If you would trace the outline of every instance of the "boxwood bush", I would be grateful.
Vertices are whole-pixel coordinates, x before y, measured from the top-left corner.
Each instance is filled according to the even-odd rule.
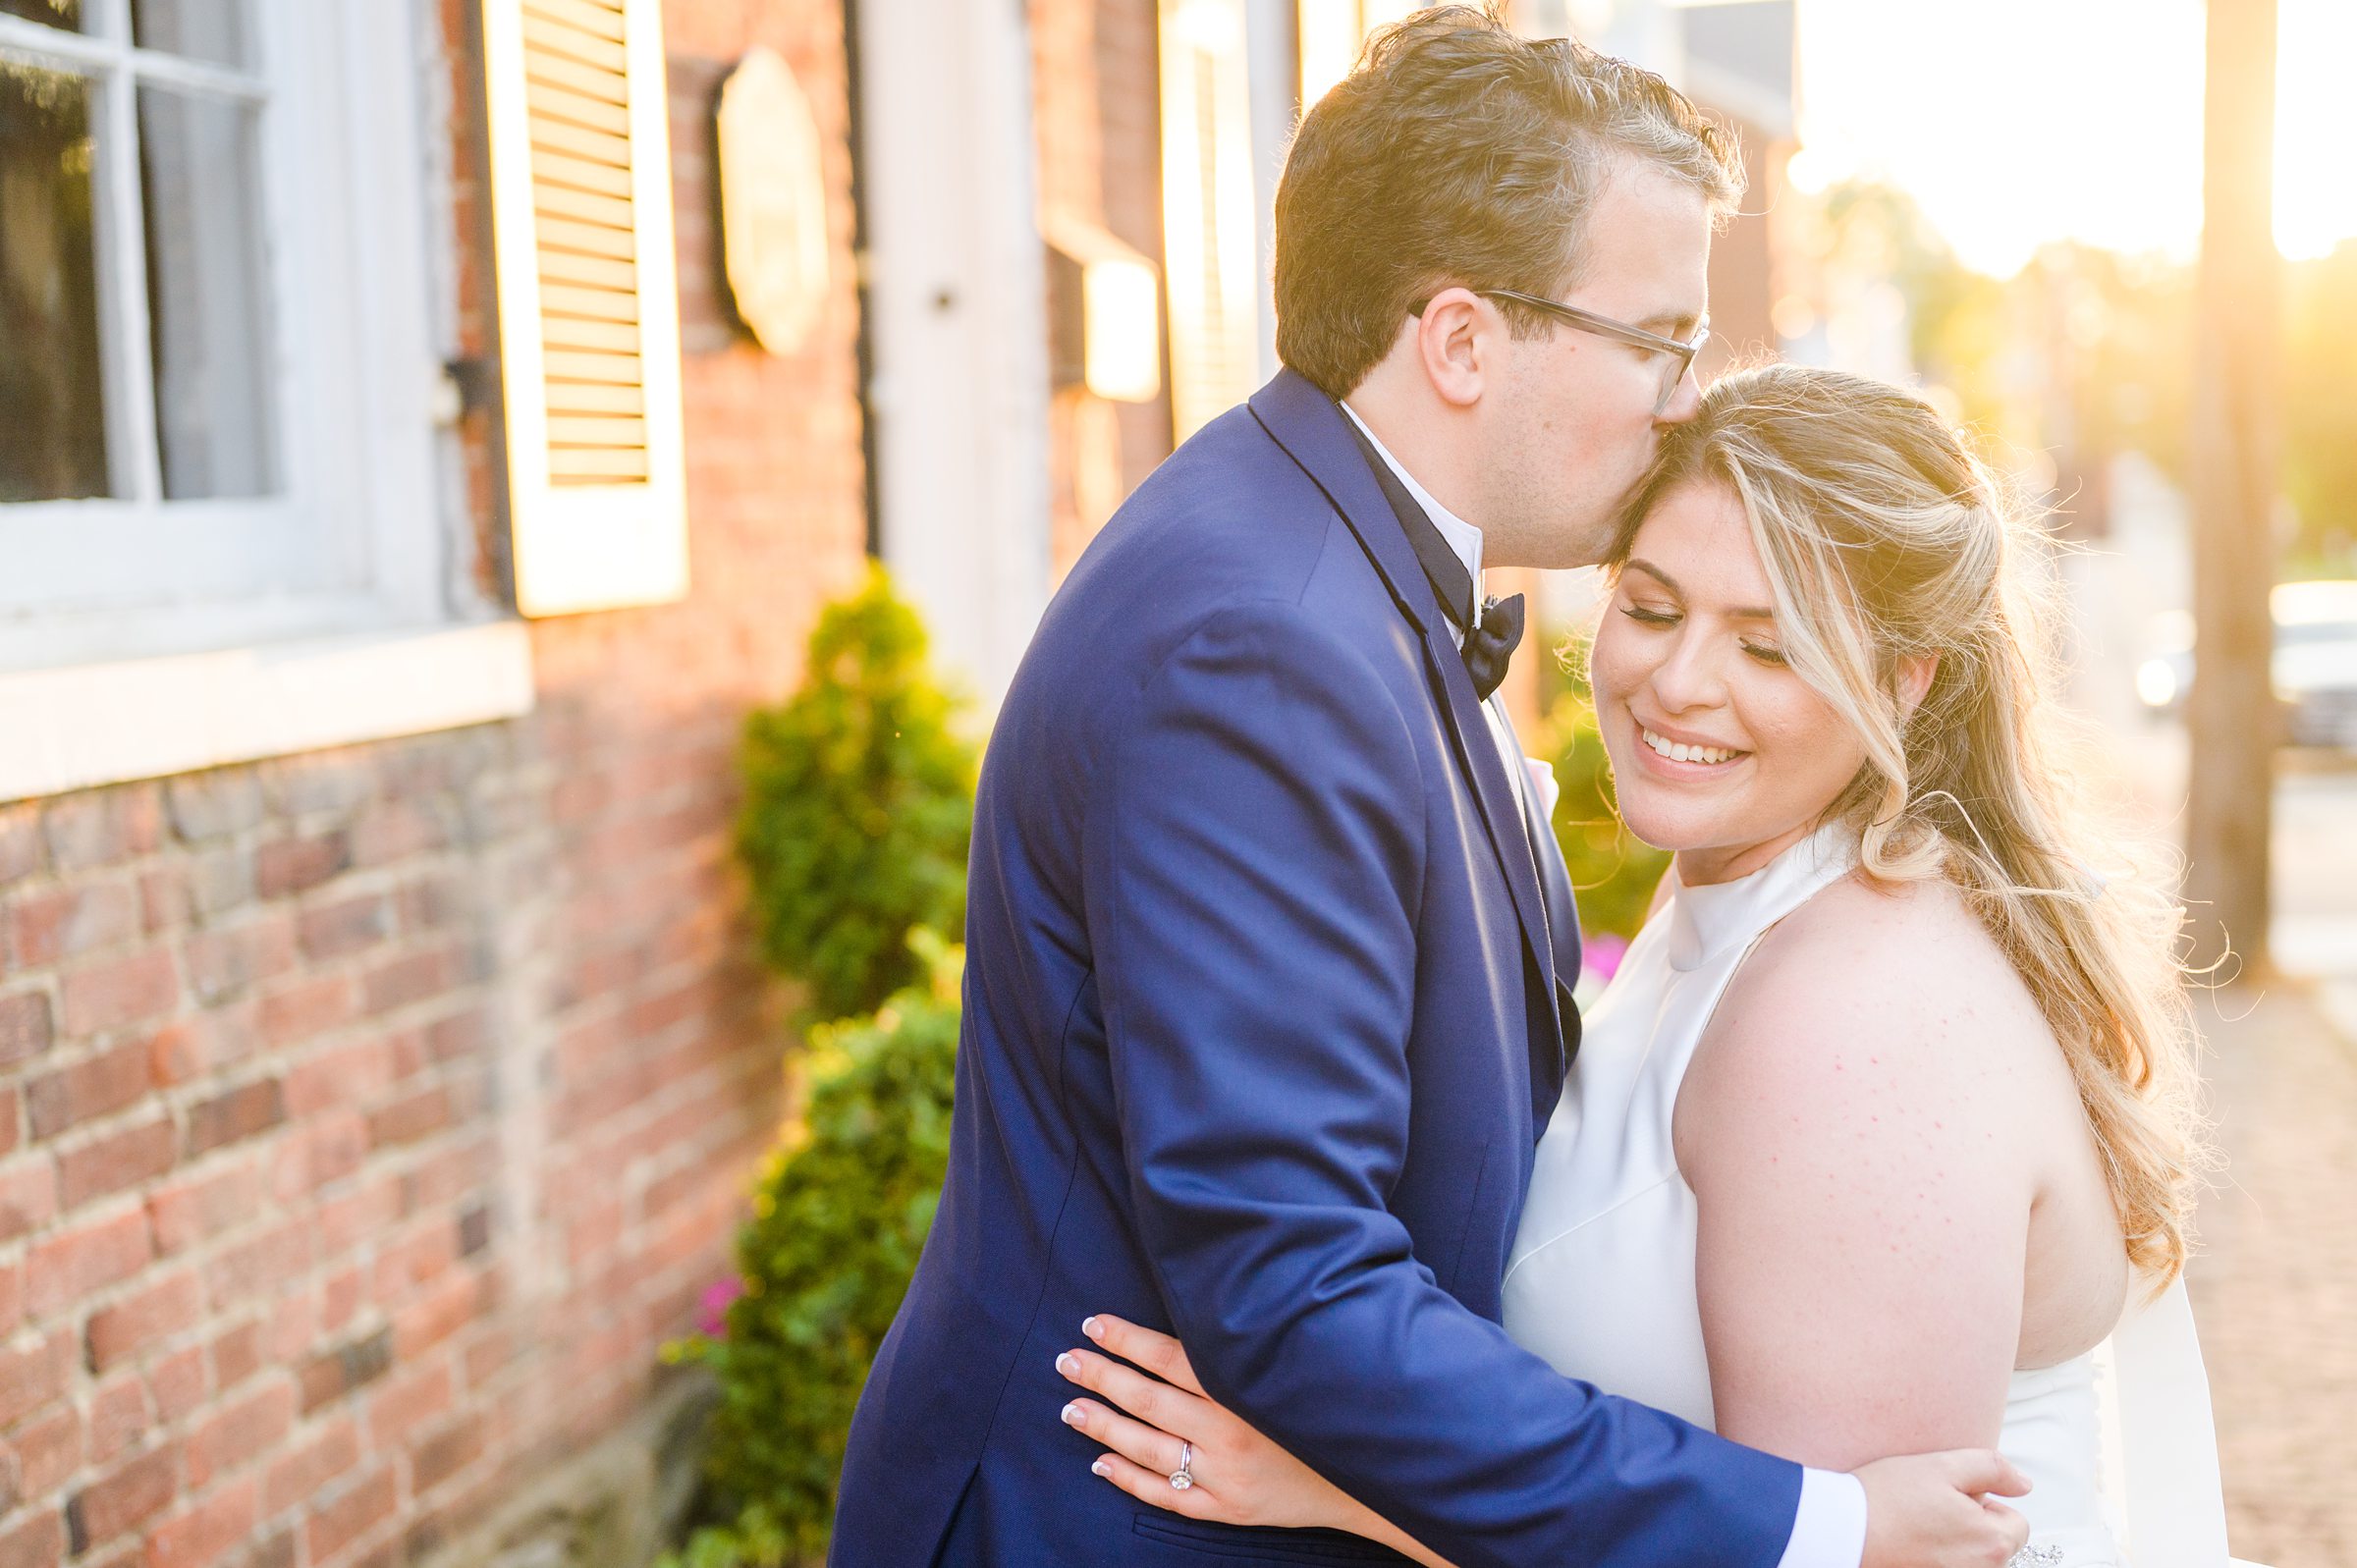
[[[719,1385],[693,1532],[666,1568],[775,1568],[823,1560],[850,1415],[874,1355],[904,1293],[931,1222],[946,1168],[959,1023],[959,949],[977,757],[956,729],[957,704],[927,670],[923,625],[877,569],[858,592],[825,610],[810,641],[806,680],[788,700],[749,717],[740,756],[746,795],[736,834],[761,953],[768,965],[804,986],[807,1050],[798,1062],[804,1108],[761,1170],[736,1248],[740,1278],[722,1325],[665,1346],[665,1360],[705,1365]]]
[[[765,962],[805,985],[809,1016],[825,1020],[874,1010],[891,994],[924,978],[905,939],[920,925],[954,939],[961,930],[976,763],[975,749],[956,729],[957,703],[928,671],[923,624],[877,568],[859,592],[825,609],[809,642],[806,680],[788,700],[750,715],[740,754],[745,793],[737,830],[737,848],[748,874],[756,934]]]
[[[912,943],[926,977],[870,1014],[819,1025],[810,1032],[807,1114],[770,1161],[757,1183],[753,1215],[737,1241],[744,1291],[729,1304],[723,1336],[698,1335],[666,1348],[668,1359],[700,1361],[716,1374],[720,1389],[705,1464],[707,1525],[693,1532],[683,1552],[685,1568],[771,1568],[823,1561],[850,1421],[869,1366],[908,1284],[933,1217],[949,1155],[960,953],[921,930]]]

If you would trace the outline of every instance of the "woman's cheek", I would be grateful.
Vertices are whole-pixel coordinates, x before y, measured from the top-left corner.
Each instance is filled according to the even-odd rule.
[[[1590,686],[1600,717],[1608,706],[1619,703],[1626,689],[1621,635],[1613,622],[1623,619],[1617,611],[1609,610],[1591,645],[1589,664]]]
[[[1784,784],[1812,794],[1836,794],[1862,758],[1862,750],[1832,705],[1788,673],[1778,670],[1748,694],[1751,700],[1738,706],[1738,715],[1768,781]]]

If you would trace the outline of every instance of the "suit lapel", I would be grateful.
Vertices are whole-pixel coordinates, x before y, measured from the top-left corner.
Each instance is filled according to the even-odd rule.
[[[1527,955],[1536,968],[1554,1037],[1546,1054],[1560,1061],[1562,1027],[1547,915],[1519,802],[1436,597],[1377,471],[1363,457],[1344,415],[1323,392],[1289,369],[1282,371],[1249,402],[1255,416],[1332,500],[1375,565],[1399,609],[1421,634],[1428,677],[1437,688],[1462,772],[1471,786],[1498,863],[1506,879]]]

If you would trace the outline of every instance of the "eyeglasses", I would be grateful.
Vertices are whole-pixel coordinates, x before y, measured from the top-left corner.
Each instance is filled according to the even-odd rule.
[[[1542,297],[1505,289],[1477,289],[1470,291],[1486,298],[1511,300],[1561,319],[1580,330],[1666,357],[1664,375],[1652,412],[1658,416],[1672,399],[1696,356],[1710,337],[1707,317],[1699,323],[1691,339],[1683,342],[1650,332]]]

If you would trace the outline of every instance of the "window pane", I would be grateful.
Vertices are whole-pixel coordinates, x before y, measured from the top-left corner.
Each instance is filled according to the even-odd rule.
[[[83,79],[0,59],[0,503],[106,495],[108,484],[92,203],[91,86]]]
[[[134,40],[139,47],[169,52],[222,65],[247,66],[252,64],[249,52],[245,0],[131,0]]]
[[[275,486],[268,371],[272,344],[264,255],[257,154],[258,110],[142,84],[138,97],[158,433],[166,499],[247,497],[269,493]]]
[[[82,29],[82,0],[0,0],[0,14],[76,30]]]

